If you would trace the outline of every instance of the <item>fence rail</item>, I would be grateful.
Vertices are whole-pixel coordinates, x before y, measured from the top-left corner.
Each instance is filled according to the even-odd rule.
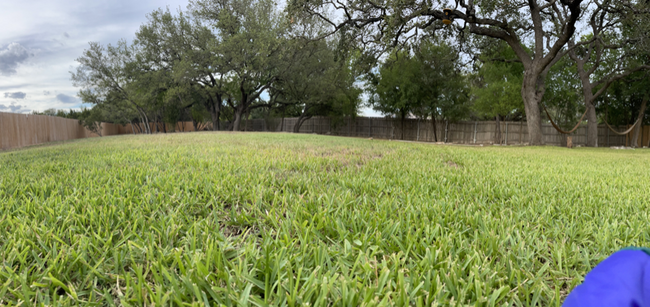
[[[493,144],[496,131],[496,121],[460,122],[436,121],[412,119],[402,121],[398,119],[363,117],[336,119],[324,117],[315,117],[306,120],[300,128],[299,133],[311,133],[343,136],[430,142],[441,142],[461,144]],[[99,136],[82,127],[77,120],[58,117],[39,115],[7,113],[0,112],[0,150],[12,149],[54,141],[60,141]],[[243,120],[240,130],[251,131],[293,132],[298,118],[272,118],[266,119]],[[500,122],[503,145],[511,145],[526,144],[528,139],[527,126],[525,122]],[[604,125],[599,127],[599,146],[629,146],[631,135],[621,136],[611,133]],[[102,136],[138,133],[144,129],[142,124],[124,126],[110,123],[102,123]],[[542,129],[544,142],[549,145],[566,146],[566,136],[560,134],[549,124],[543,124]],[[170,132],[195,131],[194,123],[190,122],[180,122],[175,125],[165,124],[164,129],[161,124],[150,124],[152,132]],[[573,134],[573,145],[584,145],[586,141],[586,126],[581,126]],[[644,126],[638,146],[647,145],[650,140],[650,126]],[[198,130],[211,130],[212,123],[199,125]],[[231,125],[227,122],[221,122],[219,129],[225,129]],[[620,132],[627,127],[617,127]]]
[[[99,136],[82,127],[77,120],[51,116],[26,114],[4,113],[0,112],[0,150],[4,150],[17,148],[55,141],[60,141]],[[102,123],[102,135],[113,135],[120,134],[120,126],[108,123]]]
[[[400,119],[363,117],[349,118],[336,121],[326,117],[315,117],[304,122],[300,128],[299,133],[311,133],[344,136],[431,142],[441,142],[461,144],[493,144],[497,130],[495,121],[464,121],[458,122],[436,121],[434,126],[433,120],[404,119],[403,123]],[[250,120],[243,123],[247,131],[276,131],[293,132],[298,118],[270,119],[262,119]],[[528,129],[525,122],[511,122],[501,121],[500,128],[502,136],[501,145],[519,145],[528,143]],[[598,125],[599,137],[598,144],[602,147],[630,145],[630,135],[622,136],[611,133],[605,125]],[[542,124],[543,139],[546,145],[566,146],[566,136],[557,132],[550,124]],[[586,125],[582,125],[572,135],[574,145],[586,145]],[[650,140],[650,126],[644,126],[639,141],[639,147],[646,146]],[[623,131],[627,127],[616,127],[619,131]]]

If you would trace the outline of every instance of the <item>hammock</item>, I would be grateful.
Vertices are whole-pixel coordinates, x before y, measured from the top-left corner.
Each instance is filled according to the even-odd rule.
[[[610,130],[616,134],[621,135],[625,135],[631,132],[635,127],[639,121],[639,119],[637,119],[637,121],[627,130],[623,132],[618,132],[613,129],[607,122],[606,120],[604,121],[607,126]]]
[[[576,130],[579,127],[587,113],[587,108],[585,111],[575,127],[569,131],[565,131],[560,128],[552,119],[544,104],[541,105],[543,106],[545,113],[546,111],[547,116],[551,123],[554,128],[559,132],[563,134],[570,134]]]

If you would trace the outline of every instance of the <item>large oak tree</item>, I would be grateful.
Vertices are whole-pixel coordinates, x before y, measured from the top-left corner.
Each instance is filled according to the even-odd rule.
[[[554,0],[542,1],[534,0],[506,1],[488,0],[484,1],[458,0],[452,3],[444,3],[440,1],[360,0],[343,1],[337,0],[292,0],[290,4],[290,9],[303,11],[326,20],[331,26],[331,33],[339,31],[349,32],[351,37],[367,45],[397,44],[405,39],[418,36],[419,31],[440,28],[441,20],[446,17],[443,8],[451,7],[451,18],[460,21],[453,24],[460,34],[466,32],[501,40],[507,43],[524,67],[521,95],[525,105],[530,145],[539,145],[543,143],[542,135],[540,106],[545,90],[545,78],[550,68],[567,50],[566,45],[576,31],[576,23],[583,13],[583,0]],[[329,13],[333,8],[342,18],[334,18]]]

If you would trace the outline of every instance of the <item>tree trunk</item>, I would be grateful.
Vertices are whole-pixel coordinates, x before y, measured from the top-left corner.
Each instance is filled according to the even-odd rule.
[[[496,119],[496,126],[494,138],[494,144],[501,144],[501,139],[500,121],[500,117],[498,113],[495,117]]]
[[[147,134],[152,134],[151,130],[151,126],[149,125],[149,121],[147,116],[145,112],[143,111],[142,111],[145,123],[144,124],[145,127],[144,127]]]
[[[149,125],[149,121],[148,117],[144,111],[145,110],[140,110],[140,111],[142,114],[144,121],[144,128],[146,132],[146,134],[152,134],[151,130],[151,126]]]
[[[436,125],[435,114],[432,114],[432,124],[433,128],[434,140],[436,142],[438,142],[437,135],[437,129]]]
[[[295,133],[299,133],[300,129],[300,128],[304,122],[310,118],[312,117],[308,115],[309,108],[310,110],[310,105],[308,104],[306,104],[305,108],[304,108],[299,117],[295,125],[294,124],[293,132]]]
[[[216,120],[213,124],[213,130],[215,131],[219,131],[220,129],[220,110],[216,112]],[[216,123],[216,128],[214,128],[215,126]],[[217,130],[214,130],[215,129]]]
[[[404,140],[404,126],[405,116],[406,115],[402,114],[401,119],[401,140]]]
[[[540,103],[544,94],[544,75],[538,74],[533,72],[525,71],[522,87],[522,97],[524,101],[529,137],[529,145],[534,146],[543,145],[543,138],[541,120]]]
[[[245,113],[244,120],[245,118],[244,127],[244,131],[248,131],[248,124],[250,116],[250,110],[249,110]]]
[[[639,135],[643,127],[642,126],[643,118],[645,114],[646,106],[648,101],[649,95],[647,92],[644,96],[637,120],[638,122],[633,134],[632,141],[632,147],[635,148],[638,146],[638,141]]]
[[[598,147],[598,121],[595,107],[592,101],[586,99],[585,104],[587,108],[587,113],[586,117],[588,122],[587,126],[587,130],[586,137],[587,137],[586,144],[587,147]]]
[[[585,70],[584,66],[586,62],[585,60],[581,60],[575,56],[572,52],[570,55],[576,64],[577,70],[583,89],[583,95],[587,112],[586,118],[587,120],[586,143],[586,147],[598,147],[598,121],[594,104],[593,102],[596,98],[593,93],[593,87],[590,76]]]
[[[240,125],[242,117],[244,112],[244,108],[242,104],[233,110],[235,111],[232,131],[240,131]]]
[[[138,123],[138,127],[139,131],[143,134],[146,134],[146,131],[144,129],[144,118],[141,113],[139,116],[140,118],[140,122]]]
[[[219,118],[220,112],[215,109],[217,108],[213,105],[210,109],[211,118],[212,122],[212,130],[214,131],[218,131],[219,129]]]
[[[313,116],[301,115],[298,119],[298,120],[294,126],[293,131],[295,133],[299,133],[301,126],[308,120]]]
[[[294,125],[293,129],[293,133],[299,133],[300,127],[302,126],[303,120],[303,116],[301,115],[298,119]]]
[[[211,95],[209,95],[209,99],[206,103],[207,106],[211,116],[212,126],[212,130],[214,131],[218,131],[219,129],[219,121],[222,99],[220,95],[217,95],[216,100],[217,100],[219,104],[217,105],[213,99]]]
[[[304,117],[301,115],[298,119],[294,125],[293,129],[293,133],[299,133],[301,127],[303,123]]]
[[[589,57],[582,59],[578,57],[574,51],[573,51],[568,54],[576,64],[576,69],[582,85],[583,95],[587,113],[586,117],[587,121],[586,142],[586,147],[598,147],[598,121],[594,104],[594,100],[597,98],[598,94],[595,95],[593,89],[594,85],[591,81],[590,73],[585,69],[585,65],[587,65]],[[569,47],[574,45],[573,41],[569,42]]]

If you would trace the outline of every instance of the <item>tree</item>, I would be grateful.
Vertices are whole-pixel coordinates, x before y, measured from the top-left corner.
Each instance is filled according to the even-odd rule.
[[[348,53],[337,54],[334,45],[336,41],[330,42],[319,40],[311,42],[297,38],[291,41],[292,47],[297,49],[295,56],[290,59],[293,63],[285,63],[289,68],[283,71],[273,86],[275,103],[281,101],[284,106],[293,106],[297,111],[298,120],[293,128],[294,132],[299,132],[301,126],[305,121],[314,116],[328,116],[332,117],[355,116],[359,108],[361,90],[354,85],[356,78]]]
[[[421,81],[422,74],[420,63],[411,55],[406,51],[401,51],[392,54],[388,60],[381,66],[376,74],[370,73],[368,85],[370,93],[369,104],[373,109],[386,115],[392,115],[396,116],[400,119],[402,127],[402,134],[400,138],[403,139],[404,125],[404,119],[421,106],[424,96],[424,92]]]
[[[469,113],[468,104],[468,84],[465,76],[459,71],[458,56],[448,45],[441,43],[437,45],[429,42],[423,42],[412,51],[404,50],[395,52],[374,72],[369,72],[367,76],[368,84],[368,90],[370,94],[369,103],[375,110],[387,115],[393,115],[399,118],[403,126],[405,118],[412,115],[424,118],[431,116],[435,135],[435,122],[437,117],[450,120],[458,120],[466,117]]]
[[[152,67],[169,75],[169,89],[176,87],[178,92],[191,93],[201,100],[182,102],[183,97],[178,95],[176,102],[182,105],[173,108],[183,113],[195,103],[201,101],[206,110],[210,113],[213,130],[219,130],[219,119],[223,106],[224,98],[228,95],[225,88],[226,78],[228,72],[224,66],[228,59],[220,54],[217,38],[207,26],[203,25],[198,17],[181,12],[175,15],[168,10],[159,9],[148,15],[148,23],[144,24],[136,34],[136,43],[142,46],[142,60],[146,62],[148,67]]]
[[[501,144],[500,118],[522,111],[525,107],[521,98],[521,86],[524,67],[518,62],[507,62],[493,61],[490,59],[502,59],[513,58],[512,49],[508,48],[504,43],[499,43],[491,50],[486,50],[482,56],[483,60],[474,79],[472,90],[473,108],[477,113],[483,116],[492,117],[496,117],[496,130],[494,144]]]
[[[208,73],[198,66],[209,66],[210,61],[194,61],[215,56],[205,51],[213,38],[211,32],[181,11],[175,16],[168,10],[159,9],[148,15],[148,22],[142,26],[136,34],[135,44],[139,46],[138,59],[145,68],[142,77],[137,82],[143,93],[148,93],[149,97],[144,99],[152,100],[156,106],[155,111],[156,120],[165,132],[164,121],[171,121],[175,124],[183,115],[189,114],[196,128],[197,121],[190,109],[200,102],[212,113],[213,127],[218,127],[218,120],[221,103],[212,99],[213,92],[210,83],[202,84]]]
[[[431,116],[434,138],[437,143],[436,122],[438,118],[445,120],[457,121],[466,118],[469,113],[469,83],[466,75],[462,73],[458,55],[455,49],[441,41],[435,43],[428,41],[423,41],[414,49],[414,56],[420,67],[420,77],[414,81],[420,83],[421,101],[414,111],[415,115],[425,119]]]
[[[648,72],[637,72],[625,78],[613,83],[610,87],[607,92],[600,96],[596,105],[600,106],[598,111],[605,114],[605,121],[611,125],[632,125],[637,124],[631,136],[630,143],[633,148],[637,146],[642,124],[648,121],[648,113],[647,104],[650,97],[650,76]]]
[[[233,130],[238,131],[243,115],[250,111],[257,103],[264,103],[258,99],[262,93],[266,92],[276,80],[281,68],[278,65],[286,49],[283,47],[285,26],[274,3],[269,0],[197,0],[190,3],[193,13],[204,21],[212,26],[217,38],[217,47],[216,53],[225,58],[224,65],[225,74],[221,76],[227,79],[225,86],[231,97],[225,101],[234,110]]]
[[[592,33],[582,38],[583,45],[575,49],[576,44],[574,39],[569,40],[569,55],[576,65],[578,75],[582,85],[584,101],[586,109],[587,127],[587,146],[598,147],[598,119],[594,102],[615,81],[623,78],[639,70],[650,69],[649,65],[644,65],[635,59],[637,48],[624,48],[627,44],[639,40],[630,31],[625,29],[625,15],[632,15],[636,13],[618,1],[603,1],[593,9],[589,23]],[[647,33],[639,35],[647,36]]]
[[[90,131],[102,137],[102,121],[104,121],[106,115],[102,109],[103,108],[96,107],[89,109],[85,108],[81,110],[81,115],[78,120],[80,125],[81,125]]]
[[[450,18],[462,20],[464,27],[455,26],[460,36],[466,30],[470,33],[501,40],[508,44],[524,68],[521,96],[524,102],[531,145],[542,145],[542,138],[540,104],[544,96],[546,76],[551,66],[569,50],[565,46],[576,30],[575,26],[582,13],[582,0],[545,1],[540,4],[538,0],[518,1],[470,1],[458,0],[450,14]],[[364,43],[396,45],[403,39],[418,38],[418,30],[437,29],[441,26],[439,20],[446,18],[442,8],[442,2],[420,1],[402,1],[394,0],[374,1],[354,0],[343,2],[335,0],[292,0],[289,6],[294,11],[300,10],[322,18],[331,25],[331,34],[338,31],[351,32],[350,36]],[[339,10],[343,18],[340,22],[330,17],[325,13],[332,8]]]
[[[585,111],[582,93],[582,86],[577,73],[575,63],[568,57],[562,57],[550,70],[547,79],[547,90],[544,99],[544,104],[557,125],[563,129],[570,130],[576,126],[576,122],[581,118]]]
[[[79,93],[81,100],[85,103],[99,104],[123,101],[128,102],[136,111],[144,124],[146,133],[151,133],[149,126],[149,119],[147,115],[146,104],[137,98],[139,88],[132,85],[132,80],[137,79],[137,75],[140,70],[136,58],[137,50],[121,39],[115,47],[110,45],[103,47],[97,42],[90,42],[90,48],[85,50],[82,56],[76,60],[80,63],[75,72],[71,72],[74,85],[82,88]]]

